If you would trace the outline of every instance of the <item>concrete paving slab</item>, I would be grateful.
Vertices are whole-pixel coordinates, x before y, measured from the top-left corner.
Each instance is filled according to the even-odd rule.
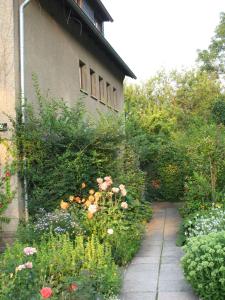
[[[156,263],[159,264],[160,260],[160,256],[156,256],[158,257],[135,257],[132,262],[131,264],[151,264],[154,263],[152,264]]]
[[[155,300],[156,298],[156,293],[147,292],[145,293],[125,293],[125,294],[121,296],[120,300]]]
[[[124,277],[125,281],[131,281],[135,282],[139,280],[143,282],[141,283],[144,283],[144,281],[150,282],[151,281],[157,281],[158,277],[158,269],[154,269],[156,270],[149,270],[140,272],[137,272],[133,270],[129,270],[126,272]]]
[[[162,277],[159,277],[158,291],[161,292],[179,292],[190,291],[191,289],[191,288],[187,282],[183,279],[175,280],[165,280],[160,278]]]
[[[147,264],[130,264],[129,267],[126,272],[130,271],[137,272],[141,272],[150,271],[154,272],[157,271],[158,273],[159,265],[160,264],[149,264],[145,263]]]
[[[158,295],[158,299],[156,300],[197,300],[200,299],[191,292],[160,292]]]
[[[124,293],[139,292],[156,292],[157,288],[157,279],[153,280],[153,279],[151,280],[147,277],[143,276],[139,276],[134,279],[136,280],[130,279],[126,279],[125,277],[125,280],[122,292],[124,295]]]
[[[161,256],[161,252],[162,248],[161,246],[143,246],[139,251],[136,256],[139,257],[148,257],[157,256]]]

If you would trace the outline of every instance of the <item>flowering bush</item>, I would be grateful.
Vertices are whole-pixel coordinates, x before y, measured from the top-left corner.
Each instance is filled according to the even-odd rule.
[[[212,233],[208,235],[195,237],[190,239],[187,244],[184,248],[185,254],[182,260],[182,265],[184,269],[184,273],[186,278],[191,284],[193,288],[200,297],[205,300],[220,300],[225,299],[225,247],[224,249],[225,241],[225,231],[217,233]]]
[[[7,249],[5,253],[0,258],[0,300],[13,299],[41,299],[47,298],[56,299],[96,299],[92,297],[101,297],[106,298],[117,294],[120,287],[120,277],[119,272],[112,258],[109,244],[104,245],[100,244],[97,237],[93,236],[85,243],[83,237],[77,238],[75,244],[71,241],[67,235],[59,235],[57,238],[51,235],[48,241],[43,240],[37,247],[28,247],[17,242],[13,247]],[[73,293],[75,298],[71,298]]]
[[[37,220],[34,224],[34,232],[39,235],[40,235],[51,232],[56,234],[60,234],[69,233],[70,237],[74,237],[77,235],[82,233],[82,229],[80,225],[71,215],[71,214],[65,211],[61,210],[55,210],[57,211],[51,213],[47,213],[44,209],[42,209],[37,216]]]
[[[121,184],[117,187],[113,185],[113,181],[111,176],[107,176],[103,179],[98,177],[97,181],[98,189],[88,189],[88,186],[84,183],[82,184],[83,188],[79,195],[69,196],[67,202],[61,200],[60,205],[63,211],[68,211],[79,219],[87,235],[97,234],[100,241],[108,241],[112,248],[113,257],[118,265],[126,265],[133,257],[139,248],[144,231],[145,226],[141,222],[146,222],[151,216],[151,210],[149,205],[140,202],[130,203],[129,198],[129,189],[127,192],[125,185]]]
[[[203,214],[199,213],[194,214],[191,218],[188,218],[184,224],[185,230],[185,236],[188,238],[201,235],[206,235],[213,232],[217,232],[224,231],[225,229],[225,212],[223,209],[217,208],[213,208],[208,212]]]

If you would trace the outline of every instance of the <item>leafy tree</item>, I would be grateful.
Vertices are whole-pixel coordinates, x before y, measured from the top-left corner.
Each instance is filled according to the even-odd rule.
[[[215,34],[211,40],[211,42],[207,50],[204,50],[198,51],[198,60],[200,63],[203,70],[216,72],[219,74],[225,74],[225,12],[222,12],[220,16],[220,22],[215,31]]]

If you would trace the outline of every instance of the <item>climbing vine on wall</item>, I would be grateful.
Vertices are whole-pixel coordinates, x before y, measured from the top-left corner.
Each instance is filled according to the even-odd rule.
[[[6,210],[8,206],[12,201],[16,192],[12,191],[11,184],[12,177],[15,173],[16,165],[14,158],[13,160],[14,155],[14,151],[12,149],[10,142],[6,140],[0,139],[0,224],[9,221],[8,217],[3,216],[3,214]]]

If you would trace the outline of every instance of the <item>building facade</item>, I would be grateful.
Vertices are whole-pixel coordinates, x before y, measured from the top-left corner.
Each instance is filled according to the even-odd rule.
[[[71,106],[79,100],[83,101],[88,111],[94,114],[97,111],[105,112],[112,111],[116,113],[123,110],[123,83],[125,76],[136,78],[133,73],[104,37],[104,22],[113,22],[112,18],[100,0],[0,0],[0,138],[10,141],[10,127],[7,115],[15,118],[17,102],[24,98],[35,104],[36,99],[33,85],[32,74],[36,75],[43,94],[49,93],[54,97],[62,98]],[[12,179],[16,192],[16,196],[6,213],[11,219],[10,225],[5,225],[5,238],[10,237],[17,225],[19,219],[23,214],[24,208],[22,195],[17,177]],[[0,147],[0,169],[5,164],[5,149]]]

